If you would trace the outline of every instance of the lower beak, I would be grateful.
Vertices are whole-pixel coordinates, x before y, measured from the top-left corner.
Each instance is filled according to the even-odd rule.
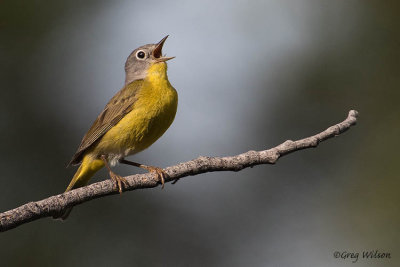
[[[172,59],[176,57],[162,57],[155,60],[158,62],[164,62]]]

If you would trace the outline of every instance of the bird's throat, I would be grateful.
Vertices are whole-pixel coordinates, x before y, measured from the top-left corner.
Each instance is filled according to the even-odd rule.
[[[167,73],[167,65],[165,62],[161,62],[159,63],[153,64],[148,70],[147,72],[146,79],[150,81],[152,83],[157,83],[161,80],[168,80]]]

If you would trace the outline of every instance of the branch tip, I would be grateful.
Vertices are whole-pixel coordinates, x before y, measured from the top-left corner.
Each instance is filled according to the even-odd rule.
[[[177,181],[181,178],[198,174],[217,171],[236,171],[262,164],[275,164],[280,157],[299,150],[315,147],[321,142],[338,135],[346,131],[357,122],[358,112],[355,110],[350,110],[346,119],[340,123],[330,127],[324,131],[315,135],[296,141],[288,140],[281,144],[271,149],[260,151],[256,151],[252,150],[242,154],[234,156],[220,157],[207,157],[201,156],[193,160],[165,168],[169,177],[164,182],[170,182]],[[50,217],[67,208],[101,197],[118,193],[113,187],[113,183],[109,180],[105,180],[61,194],[49,197],[40,201],[30,202],[14,209],[0,213],[0,231],[6,231],[14,228],[20,225],[45,217]],[[125,177],[129,185],[124,191],[129,191],[137,189],[152,188],[159,185],[158,177],[152,175],[152,173],[138,174]]]

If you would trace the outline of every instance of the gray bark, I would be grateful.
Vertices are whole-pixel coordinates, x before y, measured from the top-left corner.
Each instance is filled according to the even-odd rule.
[[[275,164],[280,157],[299,150],[315,147],[321,142],[325,140],[336,136],[346,131],[357,122],[357,111],[351,110],[346,119],[342,122],[330,127],[324,131],[315,135],[300,140],[294,141],[289,140],[271,149],[260,151],[250,151],[235,156],[219,157],[207,157],[201,156],[196,159],[165,168],[164,170],[167,175],[165,182],[176,181],[181,178],[208,172],[221,171],[239,171],[245,168],[263,164]],[[40,201],[30,202],[14,209],[0,213],[0,231],[6,231],[14,228],[18,226],[40,218],[56,216],[65,209],[94,199],[114,194],[118,194],[118,190],[110,178],[106,180],[99,182],[61,194],[49,197]],[[157,187],[160,183],[158,176],[152,173],[140,174],[124,177],[130,186],[125,187],[123,191],[129,191],[139,189]]]

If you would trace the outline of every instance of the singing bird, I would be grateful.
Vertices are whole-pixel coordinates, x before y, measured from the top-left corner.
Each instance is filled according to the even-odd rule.
[[[175,57],[166,57],[162,55],[162,48],[168,36],[156,44],[148,44],[135,49],[129,56],[125,64],[126,77],[124,86],[107,104],[83,138],[69,165],[80,165],[67,188],[67,191],[86,185],[90,179],[99,169],[106,166],[110,176],[121,194],[127,184],[126,180],[110,169],[118,163],[129,164],[156,173],[163,187],[165,174],[161,168],[141,164],[125,160],[127,156],[135,154],[147,148],[160,138],[173,122],[177,109],[178,98],[177,93],[170,83],[167,76],[167,61]],[[55,218],[67,219],[72,208],[68,208]]]

